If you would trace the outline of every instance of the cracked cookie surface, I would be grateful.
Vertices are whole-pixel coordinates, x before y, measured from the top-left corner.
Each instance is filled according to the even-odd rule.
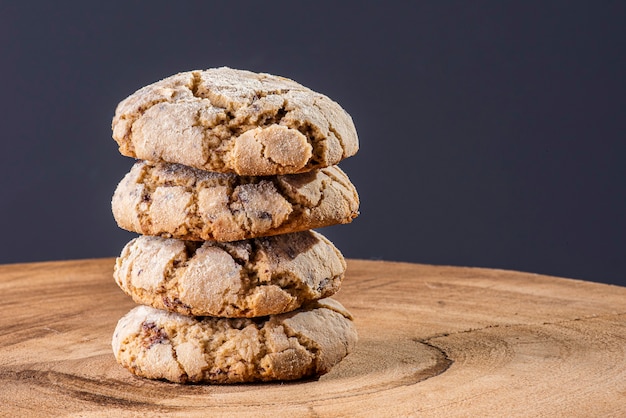
[[[322,375],[326,373],[352,351],[357,341],[357,333],[350,315],[342,305],[335,301],[327,298],[285,314],[252,319],[233,319],[206,317],[190,317],[143,306],[136,307],[118,322],[112,340],[113,352],[118,362],[136,375],[153,379],[163,379],[180,383],[233,383],[263,381],[290,380]]]
[[[295,233],[224,243],[212,241],[201,242],[141,236],[130,241],[124,248],[116,261],[114,277],[120,288],[138,303],[169,311],[191,316],[256,317],[289,312],[308,302],[330,296],[339,290],[346,268],[345,260],[339,251],[328,239],[313,230]]]
[[[142,88],[121,102],[117,107],[112,123],[113,135],[123,155],[140,159],[178,163],[205,170],[243,175],[271,175],[303,172],[336,164],[344,158],[354,155],[358,149],[358,138],[351,116],[327,96],[313,91],[288,78],[222,67],[200,71],[192,71],[177,74]]]
[[[112,208],[114,217],[121,228],[142,234],[197,241],[232,241],[302,231],[331,225],[351,222],[358,214],[359,199],[355,188],[342,170],[335,166],[298,174],[258,177],[218,173],[195,169],[183,165],[138,161],[117,187],[112,200]]]

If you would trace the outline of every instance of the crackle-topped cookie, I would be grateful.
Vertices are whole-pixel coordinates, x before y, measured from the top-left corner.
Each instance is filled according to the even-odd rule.
[[[113,215],[121,228],[142,234],[189,240],[202,240],[231,241],[308,230],[336,224],[351,222],[358,214],[359,199],[355,188],[342,170],[335,166],[298,174],[271,176],[242,176],[204,171],[177,164],[138,161],[119,184],[112,199]]]
[[[211,171],[249,175],[271,175],[303,172],[337,164],[340,160],[355,154],[358,149],[358,138],[351,116],[335,102],[323,94],[317,93],[289,79],[277,76],[223,67],[177,74],[140,89],[119,104],[112,122],[113,135],[123,155],[145,160],[171,162]]]
[[[118,362],[136,375],[153,379],[163,379],[175,382],[233,383],[261,381],[290,380],[322,375],[326,373],[352,351],[357,341],[357,333],[350,315],[342,305],[332,299],[322,299],[298,310],[283,314],[252,319],[239,318],[191,317],[143,306],[136,307],[119,321],[112,339],[113,352]]]
[[[186,241],[148,236],[141,236],[130,241],[124,248],[116,261],[114,277],[119,286],[138,303],[191,316],[254,317],[287,312],[297,309],[304,303],[330,296],[339,290],[346,268],[345,260],[337,248],[325,237],[313,230],[227,243],[212,241]]]

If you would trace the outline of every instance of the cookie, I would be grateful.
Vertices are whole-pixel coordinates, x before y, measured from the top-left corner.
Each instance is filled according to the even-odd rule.
[[[294,233],[227,243],[211,241],[186,241],[147,236],[141,236],[130,241],[124,248],[116,261],[114,277],[120,288],[138,303],[169,311],[191,316],[256,317],[287,312],[297,309],[304,303],[330,296],[339,290],[346,268],[345,260],[337,248],[322,235],[313,231]]]
[[[112,200],[113,215],[120,227],[141,234],[189,240],[199,240],[234,241],[258,237],[308,230],[336,224],[351,222],[358,214],[359,199],[356,190],[345,174],[336,166],[299,174],[259,177],[209,172],[175,164],[138,161],[118,185]]]
[[[159,310],[146,306],[137,306],[118,322],[112,340],[113,352],[118,362],[136,375],[153,379],[163,379],[180,383],[234,383],[263,381],[290,380],[323,375],[352,351],[357,341],[357,333],[350,315],[342,305],[332,299],[323,299],[301,309],[283,314],[254,319],[240,318],[191,317]]]
[[[223,67],[201,71],[192,71],[177,74],[140,89],[119,104],[112,122],[113,135],[123,155],[145,160],[177,163],[205,170],[242,175],[271,175],[297,173],[334,165],[344,158],[354,155],[358,149],[358,138],[351,116],[331,99],[286,78]]]

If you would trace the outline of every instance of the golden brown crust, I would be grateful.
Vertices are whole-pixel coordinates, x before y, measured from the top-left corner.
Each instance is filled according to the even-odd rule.
[[[114,277],[119,286],[138,303],[181,314],[197,316],[240,317],[256,317],[293,311],[308,302],[330,296],[339,290],[346,268],[345,260],[337,248],[322,235],[313,231],[293,233],[229,243],[184,241],[157,237],[143,236],[134,239],[126,245],[116,262]]]
[[[325,299],[295,311],[284,314],[255,319],[231,319],[207,317],[191,317],[167,312],[144,306],[135,308],[119,321],[112,340],[113,352],[118,362],[136,375],[153,379],[164,379],[175,382],[231,383],[282,380],[291,380],[324,374],[353,350],[357,340],[356,329],[345,309],[336,302],[327,303]]]
[[[358,215],[359,199],[356,190],[345,174],[336,166],[299,174],[263,177],[247,177],[209,172],[175,164],[141,161],[136,163],[120,183],[113,196],[112,205],[114,217],[121,228],[142,234],[197,241],[233,241],[300,231],[349,222]]]
[[[350,115],[327,96],[317,93],[291,80],[281,77],[222,67],[207,70],[180,73],[140,89],[119,104],[112,122],[113,135],[123,155],[146,160],[177,163],[205,170],[243,175],[271,175],[303,172],[337,164],[340,160],[355,154],[358,149],[358,138]]]

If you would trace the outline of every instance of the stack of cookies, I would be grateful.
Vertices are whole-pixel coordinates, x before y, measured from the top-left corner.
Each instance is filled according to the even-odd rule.
[[[126,245],[116,263],[114,277],[119,286],[139,304],[118,322],[112,344],[117,361],[136,375],[176,382],[226,383],[299,379],[326,373],[352,350],[358,337],[351,317],[343,306],[329,297],[339,290],[347,266],[342,255],[329,240],[312,229],[349,222],[358,214],[359,197],[352,183],[335,164],[358,151],[358,140],[351,117],[334,101],[286,78],[226,68],[180,73],[138,90],[118,105],[113,121],[113,135],[122,154],[138,160],[117,187],[112,200],[113,215],[121,228],[141,234]]]

